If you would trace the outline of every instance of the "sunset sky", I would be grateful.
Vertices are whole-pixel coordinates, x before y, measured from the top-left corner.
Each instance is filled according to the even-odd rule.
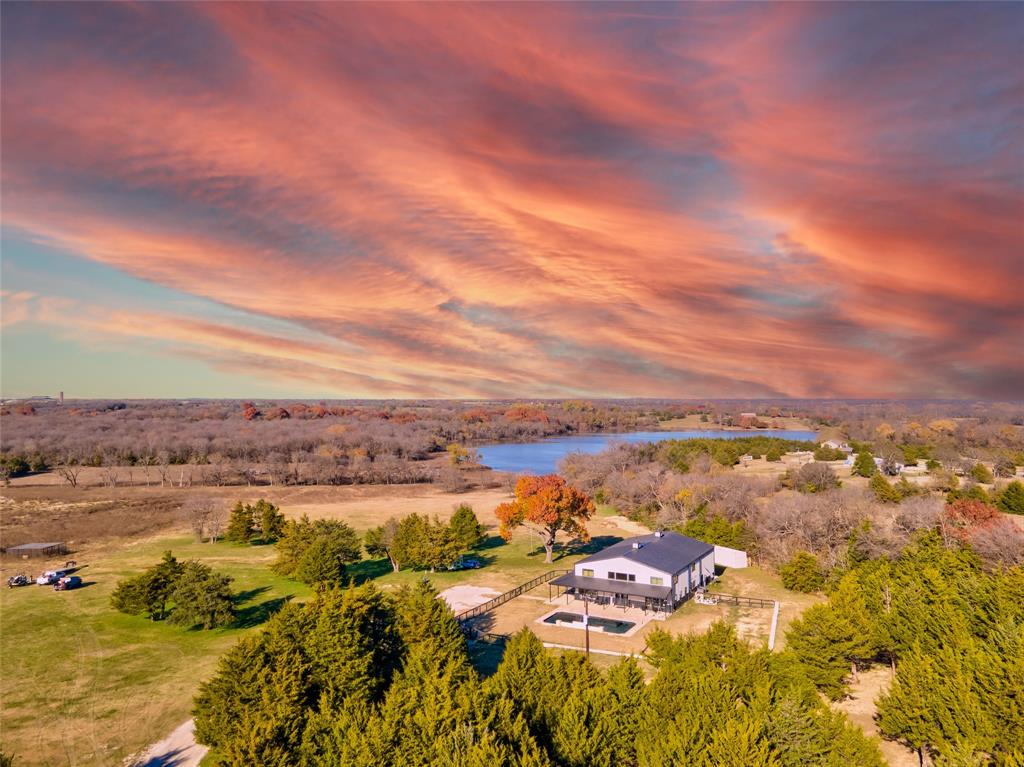
[[[65,392],[70,396],[395,397],[1024,397],[1024,4],[366,4],[3,3],[2,10],[2,387],[4,396]]]

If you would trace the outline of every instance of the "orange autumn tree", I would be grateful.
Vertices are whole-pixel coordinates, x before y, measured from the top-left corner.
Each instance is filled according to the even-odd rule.
[[[588,496],[556,475],[528,476],[519,479],[515,488],[515,500],[497,506],[495,513],[501,523],[499,533],[506,541],[510,540],[513,530],[522,525],[529,527],[541,537],[546,553],[545,563],[551,563],[556,536],[559,530],[587,541],[589,537],[585,524],[595,512],[594,503]]]

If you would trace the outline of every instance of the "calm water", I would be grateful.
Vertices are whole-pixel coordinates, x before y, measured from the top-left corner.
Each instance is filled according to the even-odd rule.
[[[570,452],[580,452],[590,454],[601,452],[611,444],[618,442],[637,443],[674,439],[715,438],[732,439],[751,436],[767,436],[785,439],[815,441],[816,433],[811,431],[763,430],[740,430],[734,431],[712,430],[686,430],[682,431],[655,431],[608,434],[593,434],[552,438],[537,442],[495,444],[478,447],[483,464],[495,470],[516,473],[543,474],[555,472],[559,461]]]

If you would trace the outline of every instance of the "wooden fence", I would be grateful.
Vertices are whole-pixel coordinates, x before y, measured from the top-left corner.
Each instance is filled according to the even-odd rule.
[[[516,587],[484,603],[457,615],[456,620],[463,623],[485,614],[528,591],[557,577],[572,572],[566,568],[565,570],[553,570],[546,573]]]
[[[721,604],[725,604],[748,607],[770,608],[774,608],[775,604],[774,600],[752,597],[741,596],[708,591],[704,593],[704,597],[716,599]]]

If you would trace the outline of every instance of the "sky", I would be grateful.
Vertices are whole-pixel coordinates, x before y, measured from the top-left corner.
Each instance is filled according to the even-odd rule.
[[[1024,398],[1024,3],[376,4],[371,3],[3,3],[2,12],[2,339],[2,395],[65,394],[70,397],[657,397]]]

